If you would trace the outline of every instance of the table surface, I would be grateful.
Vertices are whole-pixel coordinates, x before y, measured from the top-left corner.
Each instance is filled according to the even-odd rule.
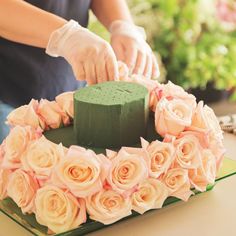
[[[202,236],[220,236],[224,235],[231,236],[236,236],[236,174],[219,182],[213,190],[193,197],[186,203],[184,202],[179,202],[168,206],[160,210],[153,211],[144,215],[119,223],[105,229],[90,234],[90,236],[102,236],[106,235],[119,236],[134,236],[145,235],[152,236],[156,235],[160,236],[164,235],[171,236],[183,236],[181,235]],[[0,214],[0,236],[30,236],[32,235],[20,226],[1,213]],[[225,144],[227,151],[227,156],[236,160],[236,136],[229,134],[225,134]]]

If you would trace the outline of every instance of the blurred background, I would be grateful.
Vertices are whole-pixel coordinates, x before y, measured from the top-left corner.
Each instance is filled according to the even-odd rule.
[[[236,113],[236,95],[236,0],[127,0],[133,17],[136,24],[144,27],[146,31],[148,40],[158,57],[161,68],[161,76],[160,80],[163,82],[169,80],[183,87],[196,96],[198,100],[203,100],[207,103],[213,104],[218,115],[232,112]],[[102,27],[93,15],[91,15],[89,28],[105,39],[109,40],[109,35],[103,26]]]

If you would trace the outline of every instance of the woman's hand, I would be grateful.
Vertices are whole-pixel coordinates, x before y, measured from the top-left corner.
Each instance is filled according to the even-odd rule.
[[[146,36],[143,28],[135,26],[135,25],[126,21],[118,20],[113,22],[109,28],[111,35],[111,44],[115,52],[117,59],[122,61],[126,63],[130,70],[130,74],[138,74],[143,75],[148,78],[155,77],[159,77],[159,68],[155,57],[150,47],[146,42]]]
[[[54,57],[61,56],[65,58],[69,62],[72,67],[75,76],[77,80],[86,80],[88,84],[93,84],[107,81],[116,80],[118,77],[118,67],[116,57],[112,48],[107,42],[98,36],[86,29],[82,27],[75,21],[71,20],[62,27],[52,33],[50,38],[46,49],[46,53]]]

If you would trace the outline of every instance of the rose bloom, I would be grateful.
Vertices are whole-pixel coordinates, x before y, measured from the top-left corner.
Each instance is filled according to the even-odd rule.
[[[59,105],[54,101],[49,101],[45,99],[41,99],[39,104],[38,111],[39,114],[43,121],[45,122],[47,128],[48,127],[54,129],[59,128],[62,123],[63,123],[66,125],[70,123],[69,118],[66,114],[67,113],[63,112]]]
[[[168,83],[163,85],[162,90],[162,97],[164,97],[168,100],[176,99],[180,99],[184,101],[184,102],[193,108],[197,107],[196,106],[196,99],[194,95],[188,93],[181,87],[172,83],[171,81],[168,81]]]
[[[4,149],[5,143],[5,142],[4,140],[2,144],[0,144],[0,168],[4,167],[2,165],[5,153],[5,147]]]
[[[172,196],[176,197],[186,202],[193,193],[190,189],[190,182],[188,176],[188,170],[180,168],[172,168],[174,169],[169,169],[167,173],[165,174],[163,178],[163,182],[167,187],[169,191],[169,195]]]
[[[7,197],[7,188],[9,180],[9,177],[12,172],[12,171],[8,169],[4,169],[0,167],[0,200],[2,200]]]
[[[148,178],[138,185],[137,189],[132,195],[132,209],[137,212],[141,214],[151,209],[154,209],[161,208],[164,202],[168,196],[168,190],[166,186],[159,180],[152,178]]]
[[[133,148],[122,148],[118,153],[111,161],[112,162],[108,177],[107,178],[108,183],[109,183],[113,190],[117,191],[118,193],[130,195],[135,189],[138,183],[142,182],[144,179],[148,177],[148,165],[146,161],[145,154],[145,152],[140,148],[141,149],[136,148],[132,149]]]
[[[101,191],[93,195],[86,198],[86,206],[90,219],[100,222],[106,225],[111,224],[127,216],[131,215],[131,201],[129,197],[126,198],[122,195],[111,189],[109,190],[102,189]]]
[[[142,147],[147,150],[150,161],[149,168],[150,168],[149,175],[154,178],[158,178],[159,176],[167,171],[172,163],[174,155],[175,150],[173,144],[171,143],[166,143],[158,141],[158,140],[151,142],[151,144],[145,140],[141,138]]]
[[[156,106],[162,95],[162,91],[163,85],[161,84],[156,80],[148,79],[142,76],[143,75],[139,75],[133,74],[135,75],[132,75],[128,82],[133,82],[142,85],[148,89],[149,93],[149,106],[152,111],[155,112]]]
[[[200,166],[196,169],[190,169],[189,172],[190,183],[198,190],[202,192],[205,191],[208,184],[214,184],[216,176],[216,162],[215,157],[211,151],[212,150],[206,149],[205,148],[202,152],[202,162]]]
[[[14,171],[10,176],[7,188],[7,195],[13,199],[16,204],[20,207],[23,213],[32,213],[34,209],[34,201],[36,192],[39,187],[37,181],[32,176],[20,169],[19,169],[15,171]]]
[[[37,191],[35,201],[35,214],[37,221],[41,224],[46,226],[55,233],[61,233],[73,229],[86,222],[86,212],[85,203],[83,199],[78,199],[68,192],[66,192],[59,188],[52,185],[46,185]]]
[[[75,117],[74,116],[74,100],[73,98],[74,92],[67,92],[63,93],[57,96],[55,100],[56,100],[57,103],[63,111],[64,112],[71,118]]]
[[[101,154],[97,155],[91,150],[87,150],[81,147],[75,146],[71,146],[68,151],[67,155],[61,160],[55,170],[53,175],[52,182],[57,184],[62,187],[64,186],[68,188],[75,196],[80,197],[86,197],[95,193],[99,191],[103,188],[103,184],[107,176],[110,165],[110,162],[108,158]]]
[[[216,4],[216,15],[224,29],[228,31],[232,31],[235,30],[236,26],[236,2],[233,0],[218,0]]]
[[[155,125],[157,133],[164,137],[166,135],[172,135],[176,136],[182,132],[185,128],[186,127],[191,125],[192,113],[193,108],[187,104],[186,104],[184,100],[177,99],[169,100],[165,99],[167,98],[162,98],[158,103],[156,107],[155,116]]]
[[[21,126],[26,126],[28,125],[36,129],[44,129],[45,125],[43,121],[40,118],[37,113],[38,107],[38,101],[32,99],[30,103],[27,105],[22,106],[12,111],[7,117],[7,123],[12,126],[20,125]]]
[[[9,135],[6,137],[4,147],[5,153],[3,161],[3,165],[8,168],[12,169],[17,168],[21,166],[21,159],[28,145],[31,141],[36,139],[40,137],[41,133],[36,131],[29,126],[23,127],[17,125],[11,130]]]
[[[216,164],[216,168],[217,172],[218,172],[222,164],[225,152],[226,152],[226,150],[223,144],[222,140],[215,139],[215,140],[212,139],[209,145],[209,148],[215,157]]]
[[[22,165],[24,170],[31,172],[40,180],[47,180],[51,175],[51,174],[55,167],[64,156],[65,154],[62,144],[58,145],[48,140],[43,136],[41,138],[30,143],[27,148],[22,158]]]
[[[219,122],[214,112],[211,108],[206,105],[204,105],[202,101],[200,101],[197,106],[193,114],[191,127],[188,129],[200,131],[205,131],[210,132],[210,138],[222,140],[223,138],[223,133],[219,124]]]
[[[174,141],[174,145],[176,150],[175,155],[175,162],[180,166],[183,168],[190,169],[198,168],[201,162],[201,153],[200,153],[202,148],[197,137],[191,134],[186,134],[179,138],[178,138]]]
[[[216,159],[217,171],[220,167],[224,156],[225,150],[223,143],[223,133],[219,124],[219,122],[214,112],[211,108],[206,105],[203,105],[203,101],[199,102],[193,116],[192,121],[191,127],[187,128],[190,130],[201,132],[205,132],[208,136],[208,144],[204,147],[210,149],[214,155]]]

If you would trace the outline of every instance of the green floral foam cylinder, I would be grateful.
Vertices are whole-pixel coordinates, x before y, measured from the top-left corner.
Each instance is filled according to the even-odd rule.
[[[149,98],[148,90],[144,87],[137,84],[125,82],[107,82],[83,88],[75,92],[74,99],[74,109],[75,113],[74,120],[74,130],[77,140],[78,145],[91,147],[112,148],[118,148],[122,146],[128,146],[136,144],[140,142],[140,136],[145,138],[149,114],[148,102]]]

